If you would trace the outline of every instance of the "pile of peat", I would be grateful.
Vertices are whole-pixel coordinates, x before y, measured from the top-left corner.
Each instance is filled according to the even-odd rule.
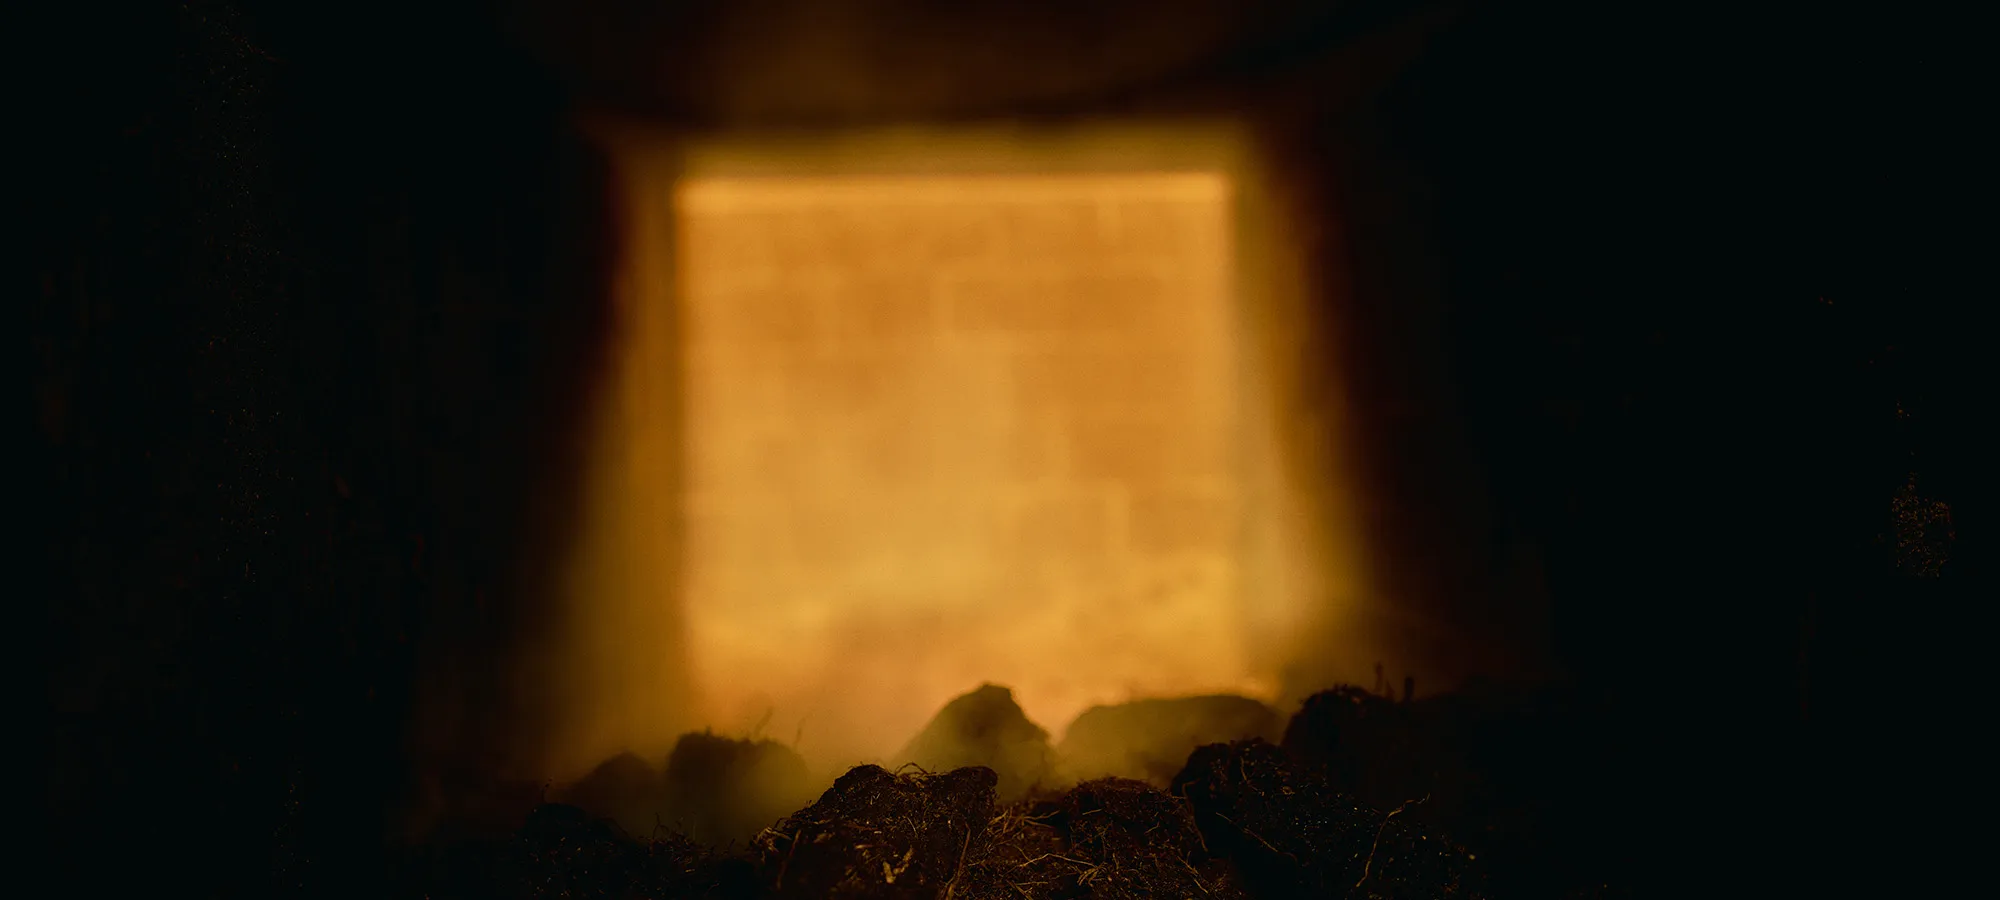
[[[719,852],[672,833],[641,841],[573,806],[541,806],[512,840],[460,845],[413,870],[404,895],[438,900],[481,897],[511,900],[682,898],[763,898],[1029,900],[1288,897],[1309,895],[1390,898],[1476,896],[1463,883],[1464,862],[1439,841],[1410,828],[1382,829],[1383,815],[1325,794],[1296,790],[1310,779],[1263,754],[1275,749],[1260,743],[1204,747],[1213,767],[1230,768],[1241,755],[1259,780],[1221,788],[1197,777],[1196,805],[1133,779],[1108,778],[1087,782],[1055,796],[996,806],[994,772],[981,766],[934,774],[860,766],[840,778],[819,801],[766,830],[746,852]],[[1371,863],[1356,853],[1381,843],[1361,891],[1328,889]],[[1251,846],[1238,823],[1250,823],[1275,850]]]
[[[895,771],[871,765],[852,768],[811,804],[771,822],[748,841],[693,837],[663,820],[644,833],[620,827],[603,807],[544,804],[514,834],[437,842],[408,856],[397,895],[412,898],[655,898],[893,898],[961,900],[1127,898],[1244,900],[1281,897],[1470,898],[1489,896],[1583,896],[1580,878],[1528,879],[1501,877],[1523,839],[1496,825],[1531,811],[1483,776],[1477,755],[1448,750],[1461,738],[1517,721],[1492,714],[1493,704],[1413,703],[1346,689],[1314,697],[1293,717],[1280,745],[1258,738],[1200,745],[1167,784],[1101,776],[1058,792],[1014,783],[986,764],[930,770],[912,764]],[[645,768],[627,759],[575,794],[599,795],[625,782],[647,783]]]

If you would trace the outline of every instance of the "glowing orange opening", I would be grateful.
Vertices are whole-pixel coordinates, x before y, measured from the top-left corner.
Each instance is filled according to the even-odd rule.
[[[1011,686],[1029,716],[1056,732],[1090,704],[1221,691],[1272,700],[1292,631],[1353,580],[1314,506],[1326,488],[1289,477],[1276,363],[1275,255],[1245,255],[1245,168],[1213,139],[1149,169],[1146,154],[1024,149],[1024,141],[903,142],[827,153],[631,150],[635,211],[624,294],[623,350],[605,416],[591,529],[577,564],[575,654],[593,663],[572,690],[590,696],[557,759],[572,770],[620,749],[662,746],[680,728],[701,726],[794,739],[809,758],[840,766],[893,751],[950,697],[989,681]],[[676,665],[632,663],[650,653]]]

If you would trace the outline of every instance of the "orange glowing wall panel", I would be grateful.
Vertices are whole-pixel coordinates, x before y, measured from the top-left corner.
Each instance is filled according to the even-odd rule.
[[[986,680],[1006,684],[1054,730],[1087,705],[1145,695],[1248,688],[1237,571],[1242,514],[1228,178],[1216,173],[775,177],[684,180],[676,192],[684,434],[682,598],[692,670],[709,717],[725,726],[803,719],[803,733],[859,755],[912,734],[941,702]]]
[[[544,777],[575,777],[621,749],[658,759],[690,727],[777,737],[828,771],[893,754],[945,701],[986,681],[1009,685],[1030,716],[1056,734],[1092,703],[1224,691],[1278,701],[1298,660],[1374,659],[1351,614],[1368,601],[1344,464],[1340,411],[1325,367],[1329,344],[1302,246],[1313,237],[1245,132],[1228,124],[909,130],[803,135],[672,135],[604,121],[623,209],[610,356],[593,406],[577,528],[545,652],[513,674],[553,715],[528,736]]]

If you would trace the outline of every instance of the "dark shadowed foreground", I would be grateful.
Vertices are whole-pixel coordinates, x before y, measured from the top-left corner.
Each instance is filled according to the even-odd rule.
[[[547,804],[533,810],[517,833],[495,840],[443,834],[407,857],[401,896],[532,898],[1005,898],[1367,898],[1582,897],[1618,892],[1573,858],[1589,850],[1553,824],[1581,808],[1547,783],[1520,780],[1518,759],[1576,743],[1559,723],[1561,708],[1541,695],[1478,694],[1411,701],[1346,686],[1306,700],[1275,745],[1254,732],[1277,730],[1260,719],[1244,738],[1194,746],[1176,770],[1155,782],[1100,776],[1060,789],[1016,784],[976,760],[955,768],[857,766],[839,777],[818,799],[788,814],[774,808],[780,794],[751,789],[758,769],[791,771],[797,761],[782,747],[699,734],[685,737],[661,775],[637,757],[618,757],[556,796],[583,805]],[[980,724],[1020,725],[1003,688],[986,687],[950,704],[924,733],[939,747],[994,733]],[[1151,761],[1184,748],[1189,728],[1118,729],[1130,751]],[[1207,722],[1216,697],[1114,713]],[[679,809],[675,822],[656,814],[644,830],[632,828],[647,807]],[[940,744],[941,729],[965,732]],[[797,788],[802,776],[779,780]]]
[[[1183,778],[1199,785],[1197,805],[1137,781],[1112,778],[1086,782],[1057,797],[998,806],[993,771],[979,766],[938,774],[895,774],[874,766],[860,766],[841,778],[818,802],[764,832],[748,851],[714,849],[668,831],[643,841],[570,805],[546,804],[510,839],[430,849],[411,858],[403,896],[438,898],[966,898],[1082,898],[1351,896],[1372,898],[1477,897],[1465,852],[1396,818],[1322,790],[1260,743],[1208,746]],[[1246,765],[1250,780],[1226,784],[1215,772]]]
[[[1230,857],[1259,896],[1431,898],[1480,896],[1472,858],[1466,851],[1399,818],[1409,805],[1382,811],[1363,806],[1288,759],[1278,748],[1259,742],[1202,747],[1175,780],[1175,792],[1184,794],[1215,851]]]

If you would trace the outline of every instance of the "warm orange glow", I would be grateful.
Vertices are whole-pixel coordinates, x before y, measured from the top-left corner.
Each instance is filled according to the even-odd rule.
[[[892,154],[822,154],[788,171],[769,154],[682,153],[672,177],[638,178],[618,405],[607,410],[601,467],[593,529],[579,558],[576,644],[593,671],[570,690],[595,693],[557,757],[570,769],[692,724],[798,740],[807,757],[835,764],[876,757],[905,742],[944,701],[985,681],[1009,685],[1030,716],[1057,733],[1085,707],[1139,697],[1231,692],[1273,700],[1292,635],[1356,580],[1318,504],[1325,486],[1289,476],[1273,329],[1286,320],[1271,298],[1284,278],[1244,276],[1245,259],[1268,269],[1276,256],[1243,253],[1246,206],[1242,158],[1204,150],[1153,168],[1047,164],[1051,151],[1007,153],[1006,142],[983,142],[955,170],[938,151],[898,174]],[[685,669],[619,664],[651,643]],[[867,159],[845,172],[827,158]]]
[[[1241,513],[1228,266],[1228,181],[1215,173],[1160,175],[702,179],[679,190],[687,458],[685,605],[694,671],[713,718],[748,726],[770,708],[814,717],[815,735],[903,739],[949,697],[988,679],[1013,686],[1032,717],[1059,725],[1093,702],[1202,689],[1251,690],[1234,565]]]

